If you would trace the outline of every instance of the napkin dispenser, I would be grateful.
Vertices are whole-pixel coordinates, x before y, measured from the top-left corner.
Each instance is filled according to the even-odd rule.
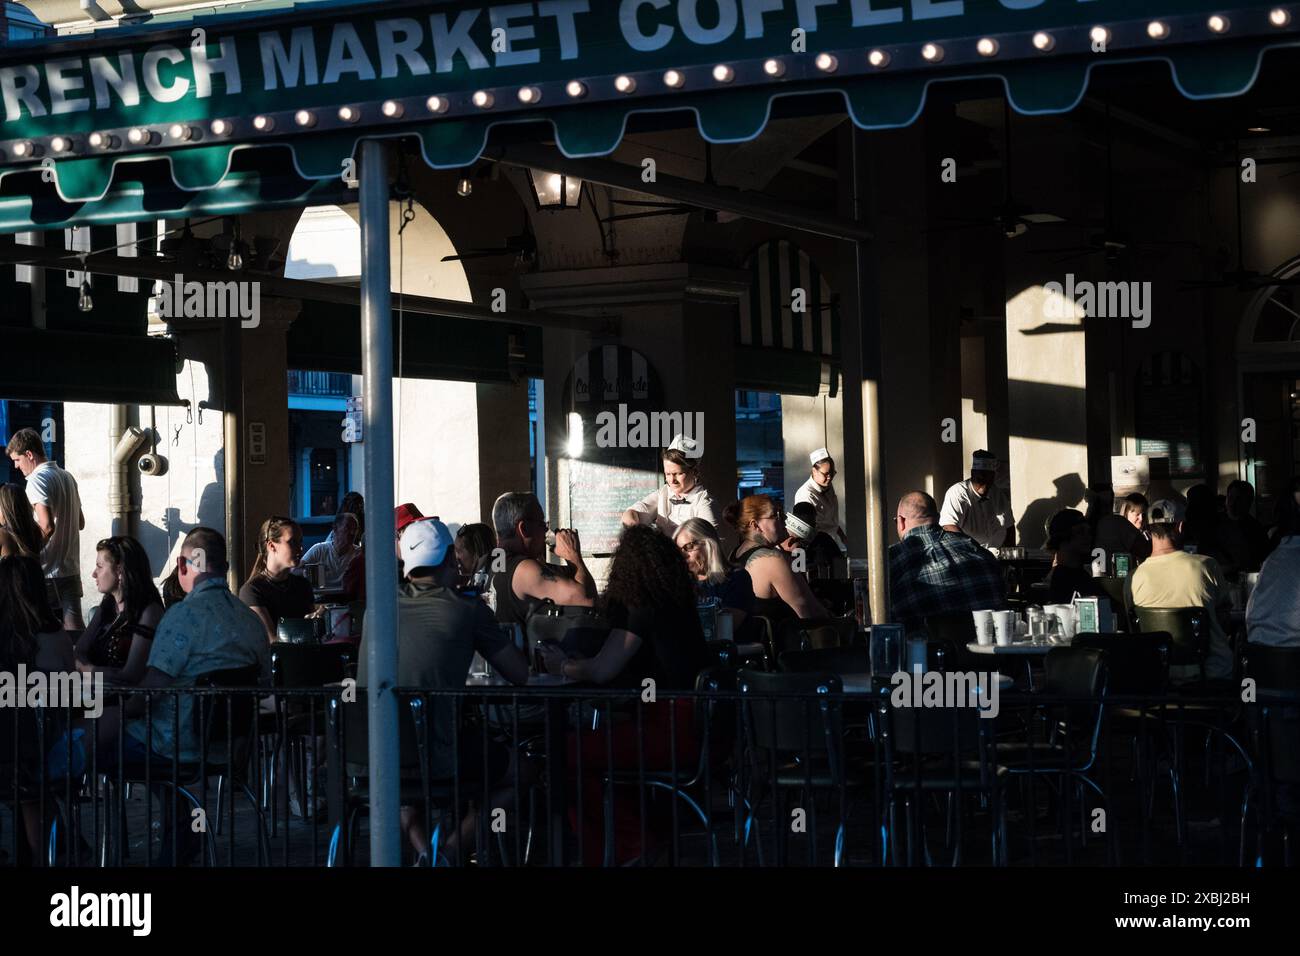
[[[1115,633],[1115,624],[1114,615],[1108,599],[1095,597],[1085,598],[1075,598],[1073,603],[1077,617],[1077,633]]]

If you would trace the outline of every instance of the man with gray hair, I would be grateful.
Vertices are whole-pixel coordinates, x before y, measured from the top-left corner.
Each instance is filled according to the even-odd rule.
[[[508,492],[498,497],[492,509],[492,520],[500,548],[506,553],[505,568],[492,574],[492,588],[496,598],[496,613],[498,622],[525,625],[529,614],[547,598],[562,606],[591,606],[596,596],[595,581],[584,562],[577,531],[561,529],[555,533],[554,553],[569,563],[570,567],[563,568],[546,562],[547,524],[542,508],[535,495],[525,492]]]
[[[908,632],[922,628],[927,617],[953,612],[1003,608],[1005,604],[1005,585],[999,563],[987,550],[965,535],[948,531],[939,525],[939,511],[932,496],[922,491],[913,491],[903,496],[896,510],[896,528],[900,541],[889,549],[888,559],[891,620],[901,623]]]

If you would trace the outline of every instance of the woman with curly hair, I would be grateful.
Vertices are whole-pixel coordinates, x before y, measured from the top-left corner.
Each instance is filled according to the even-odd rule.
[[[654,680],[658,690],[692,690],[697,673],[706,665],[706,651],[698,614],[694,585],[685,560],[672,540],[645,525],[625,529],[611,563],[606,589],[600,601],[612,630],[595,658],[567,658],[558,648],[542,649],[549,671],[574,680],[639,688],[646,677]]]
[[[557,648],[542,650],[549,671],[574,680],[654,690],[655,702],[637,703],[638,713],[614,720],[602,732],[572,735],[569,741],[569,764],[576,767],[581,746],[583,818],[577,819],[576,805],[569,807],[572,826],[582,827],[585,863],[598,866],[606,857],[619,864],[653,855],[671,824],[666,801],[647,806],[646,847],[641,845],[640,801],[630,796],[614,801],[614,847],[605,848],[604,796],[603,781],[610,768],[636,769],[643,755],[647,771],[689,766],[700,758],[691,698],[668,699],[664,692],[693,689],[698,673],[707,666],[707,653],[697,609],[694,585],[685,560],[671,539],[646,525],[626,529],[612,560],[607,587],[600,601],[613,628],[595,658],[569,658]]]

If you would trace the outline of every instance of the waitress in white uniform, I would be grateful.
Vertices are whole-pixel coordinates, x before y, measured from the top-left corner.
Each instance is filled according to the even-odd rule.
[[[796,492],[795,503],[808,502],[814,506],[816,513],[816,531],[827,533],[846,546],[847,541],[840,524],[838,499],[832,484],[837,472],[829,451],[824,446],[810,453],[811,472],[810,477]]]
[[[622,514],[623,526],[652,525],[671,537],[682,523],[691,518],[702,518],[717,528],[720,517],[715,504],[701,480],[700,472],[702,459],[696,452],[699,446],[696,440],[678,434],[661,454],[665,485],[632,506]]]

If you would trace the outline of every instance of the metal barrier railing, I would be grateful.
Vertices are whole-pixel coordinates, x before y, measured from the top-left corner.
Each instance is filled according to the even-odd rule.
[[[1269,828],[1269,781],[1251,743],[1263,733],[1293,733],[1293,721],[1267,729],[1274,710],[1220,697],[1069,697],[1003,692],[995,718],[965,707],[899,706],[887,685],[868,693],[843,693],[833,681],[788,694],[734,679],[649,699],[639,690],[485,687],[451,690],[399,689],[403,826],[413,860],[441,865],[671,864],[711,866],[963,863],[1243,863],[1257,860],[1247,849]],[[0,864],[351,866],[366,857],[368,716],[364,689],[289,689],[198,687],[109,691],[100,718],[88,721],[74,707],[0,707]]]

